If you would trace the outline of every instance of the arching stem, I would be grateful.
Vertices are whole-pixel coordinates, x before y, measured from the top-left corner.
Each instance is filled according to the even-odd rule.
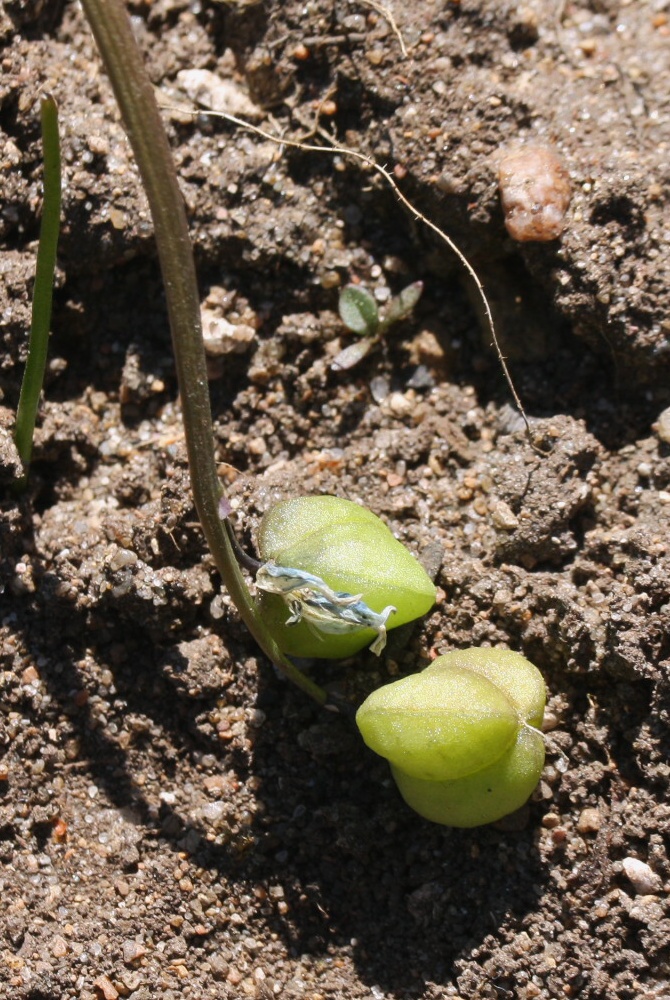
[[[261,619],[238,565],[229,538],[219,514],[219,503],[222,492],[216,469],[205,357],[202,336],[197,281],[185,210],[169,145],[151,85],[122,0],[81,0],[104,62],[140,172],[151,210],[164,284],[182,405],[182,411],[193,496],[204,534],[224,584],[247,627],[265,653],[287,677],[320,704],[327,704],[327,693],[303,675],[280,650]]]

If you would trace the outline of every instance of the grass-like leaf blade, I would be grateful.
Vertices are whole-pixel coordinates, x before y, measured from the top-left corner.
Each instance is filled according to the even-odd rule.
[[[43,145],[44,177],[43,184],[44,188],[43,207],[36,266],[36,274],[33,294],[31,327],[29,339],[28,356],[20,393],[15,426],[15,443],[24,467],[24,474],[18,485],[19,489],[25,488],[33,444],[34,430],[47,357],[53,293],[53,284],[60,224],[61,196],[61,179],[60,146],[57,104],[51,96],[44,96],[41,102],[41,122]]]

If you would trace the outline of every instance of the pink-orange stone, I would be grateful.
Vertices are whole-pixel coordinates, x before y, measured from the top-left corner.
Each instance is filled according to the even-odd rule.
[[[499,161],[499,187],[506,228],[510,236],[517,241],[549,241],[559,238],[566,225],[566,213],[570,203],[571,189],[567,168],[558,154],[549,146],[529,145],[518,147],[505,153]]]

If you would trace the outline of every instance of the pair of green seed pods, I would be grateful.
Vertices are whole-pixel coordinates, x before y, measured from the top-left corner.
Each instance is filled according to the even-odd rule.
[[[442,655],[422,672],[400,679],[373,692],[360,707],[355,718],[366,745],[390,761],[393,776],[406,803],[430,821],[452,826],[470,827],[492,822],[521,807],[537,784],[544,765],[544,740],[540,732],[545,704],[545,686],[539,670],[521,655],[507,650],[473,648]],[[257,577],[261,613],[281,649],[293,657],[345,658],[368,646],[378,654],[383,648],[388,630],[426,614],[435,602],[435,587],[419,563],[374,514],[353,502],[330,496],[299,498],[278,503],[269,510],[261,524],[258,547],[264,563]]]

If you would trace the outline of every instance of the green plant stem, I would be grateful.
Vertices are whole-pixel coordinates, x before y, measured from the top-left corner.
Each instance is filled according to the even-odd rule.
[[[52,96],[44,96],[41,102],[41,122],[43,149],[43,206],[36,265],[28,355],[18,403],[14,439],[25,471],[17,486],[20,491],[25,488],[32,451],[35,424],[46,364],[53,295],[53,286],[60,221],[61,199],[61,168],[57,105]]]
[[[197,280],[185,209],[169,145],[151,85],[122,0],[83,0],[83,6],[103,59],[136,159],[150,206],[164,283],[180,392],[184,427],[194,501],[205,536],[224,584],[249,630],[263,650],[288,678],[322,705],[327,701],[326,692],[303,675],[282,653],[265,627],[239,568],[219,513],[219,500],[222,492],[216,470],[206,364],[202,337]]]

